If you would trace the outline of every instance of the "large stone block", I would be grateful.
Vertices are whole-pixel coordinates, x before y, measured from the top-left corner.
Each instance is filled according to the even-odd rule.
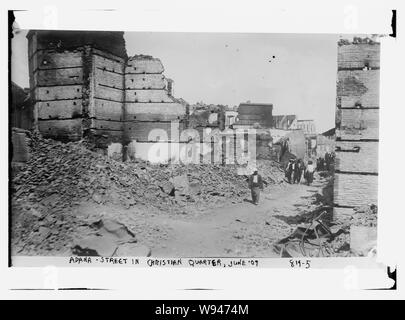
[[[370,173],[378,173],[378,142],[371,142],[349,141],[336,141],[336,169],[340,171],[347,172]]]
[[[38,120],[38,128],[43,136],[60,140],[80,140],[82,137],[82,119],[70,119],[66,120]]]
[[[75,99],[73,100],[47,101],[39,102],[37,103],[38,113],[38,118],[46,120],[47,119],[67,119],[81,117],[83,108],[82,103],[82,99]]]
[[[349,206],[353,207],[366,205],[371,204],[378,204],[378,176],[374,175],[345,174],[335,173],[334,196],[334,203],[339,206],[345,207]]]
[[[94,101],[94,107],[90,110],[92,110],[90,116],[98,119],[105,120],[113,120],[118,121],[123,120],[123,103],[119,102],[112,101],[108,101],[103,99],[99,99],[95,98]]]
[[[341,108],[355,108],[359,107],[368,108],[379,108],[379,70],[369,70],[365,71],[359,70],[352,70],[348,71],[338,71],[338,87],[337,94],[341,101]]]
[[[77,99],[81,99],[82,95],[83,85],[72,85],[70,86],[65,86],[43,87],[39,87],[35,89],[35,94],[36,100],[42,101],[61,100],[72,99],[70,100]]]
[[[338,138],[351,140],[370,139],[379,139],[379,109],[339,109],[338,112],[336,132]]]
[[[105,57],[104,55],[99,55],[101,54],[94,53],[93,56],[93,63],[95,68],[103,71],[107,71],[111,73],[117,73],[123,75],[124,73],[125,68],[124,67],[124,63],[123,63],[118,60],[114,60],[110,58]]]
[[[180,133],[185,129],[184,124],[185,123],[179,122],[126,122],[125,129],[128,136],[131,140],[135,140],[139,142],[171,141],[178,141]]]
[[[81,67],[75,68],[51,69],[41,70],[37,70],[34,77],[34,86],[45,86],[64,85],[68,85],[77,84],[82,85],[84,81],[83,76],[83,70]]]
[[[94,98],[97,98],[112,101],[124,103],[124,90],[108,87],[99,84],[95,86],[94,91]]]
[[[96,86],[101,84],[102,85],[114,88],[123,89],[124,87],[124,77],[122,74],[116,73],[101,69],[102,68],[95,68],[94,73],[94,78],[95,84]]]
[[[356,69],[361,69],[366,67],[373,68],[380,68],[380,44],[374,44],[373,45],[367,44],[351,44],[349,45],[343,45],[338,47],[338,69],[350,69],[348,68]]]
[[[125,73],[128,74],[160,74],[164,72],[164,68],[162,63],[159,59],[143,56],[145,57],[138,57],[134,56],[136,57],[131,57],[127,62],[126,70]]]
[[[130,90],[135,89],[165,89],[167,85],[167,82],[163,74],[126,74],[125,77],[125,88]]]
[[[79,68],[83,66],[83,52],[79,50],[73,51],[59,52],[51,50],[43,50],[33,53],[35,54],[31,57],[31,61],[33,64],[33,71],[40,69],[42,70],[60,68]]]
[[[174,99],[170,96],[169,95],[167,91],[162,89],[148,89],[144,90],[126,90],[125,93],[125,101],[128,102],[132,102],[155,103],[162,103],[164,102],[169,103],[174,102]]]

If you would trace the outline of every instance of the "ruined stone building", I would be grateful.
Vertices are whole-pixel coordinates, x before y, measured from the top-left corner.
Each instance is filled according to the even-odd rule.
[[[297,122],[296,129],[300,129],[303,130],[304,134],[311,135],[316,134],[316,128],[314,120],[310,119],[312,120],[297,120]]]
[[[334,190],[334,213],[337,218],[350,217],[353,213],[353,207],[377,203],[378,165],[378,151],[379,135],[378,131],[379,115],[379,80],[380,58],[380,44],[375,42],[363,43],[353,43],[345,41],[340,43],[338,49],[338,72],[337,95],[336,128],[336,166]]]
[[[101,150],[108,150],[109,154],[121,156],[147,158],[149,150],[154,142],[165,143],[166,148],[168,143],[180,143],[179,133],[185,126],[186,106],[173,97],[173,81],[163,76],[164,68],[160,60],[149,56],[139,55],[128,57],[122,32],[46,31],[30,31],[27,36],[29,44],[29,63],[31,98],[35,101],[34,112],[34,127],[38,129],[43,136],[63,140],[79,140],[85,137],[94,142],[95,146]]]
[[[31,130],[33,125],[34,118],[33,109],[33,102],[30,98],[29,93],[29,89],[23,89],[13,82],[11,82],[11,86],[10,105],[10,121],[11,127],[19,128],[27,130]]]
[[[254,128],[252,127],[268,128],[272,127],[273,123],[273,118],[272,114],[273,110],[273,105],[265,103],[255,103],[248,102],[244,103],[241,103],[238,108],[238,115],[237,120],[234,124],[234,128]]]
[[[293,130],[298,129],[297,124],[298,119],[296,115],[273,115],[273,127],[274,129]]]
[[[226,110],[225,113],[225,127],[228,128],[233,125],[236,121],[238,114],[238,112],[234,110]]]
[[[19,164],[23,163],[29,160],[30,156],[29,149],[29,140],[27,136],[27,131],[32,129],[34,120],[33,109],[33,102],[29,96],[29,90],[21,88],[13,82],[11,82],[10,91],[10,101],[9,110],[11,129],[11,147],[10,158],[12,165],[13,173],[17,172]]]
[[[325,154],[335,152],[336,141],[335,143],[336,137],[335,132],[335,128],[333,128],[329,130],[317,135],[317,139],[316,152],[317,157],[325,157]]]

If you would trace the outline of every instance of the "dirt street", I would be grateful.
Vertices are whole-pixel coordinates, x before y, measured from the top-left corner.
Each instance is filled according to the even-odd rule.
[[[278,240],[289,235],[295,227],[285,222],[287,217],[295,216],[304,210],[310,209],[314,193],[321,193],[321,188],[325,185],[326,180],[317,181],[312,186],[285,184],[274,186],[262,193],[260,205],[253,205],[248,198],[243,204],[236,204],[209,211],[194,217],[178,219],[167,219],[157,218],[157,220],[166,225],[171,231],[167,239],[152,249],[153,255],[160,256],[231,256],[277,257],[272,248],[272,244]]]
[[[185,167],[168,165],[152,165],[137,162],[121,163],[88,150],[80,142],[65,144],[34,138],[34,147],[31,159],[13,180],[12,255],[43,255],[70,256],[73,250],[78,254],[116,255],[125,249],[126,254],[145,254],[159,257],[212,256],[241,256],[268,257],[277,256],[272,245],[291,234],[298,224],[303,222],[303,214],[312,212],[321,206],[320,200],[328,180],[317,175],[313,185],[297,184],[290,185],[286,182],[280,165],[271,161],[258,162],[266,186],[258,206],[251,203],[246,177],[237,175],[236,168],[213,165],[189,165]],[[123,234],[127,240],[125,246],[122,240]]]
[[[278,185],[274,185],[262,192],[260,204],[256,206],[251,203],[249,199],[245,199],[244,203],[223,206],[214,210],[196,211],[188,214],[166,215],[138,209],[123,210],[116,207],[102,207],[96,208],[84,205],[77,209],[80,213],[93,215],[96,211],[98,216],[113,217],[133,230],[140,244],[148,246],[152,252],[152,256],[161,257],[186,257],[190,256],[212,257],[221,256],[236,257],[240,256],[249,257],[279,257],[272,249],[272,244],[290,234],[296,228],[296,216],[314,209],[318,206],[313,204],[316,194],[322,194],[322,189],[327,183],[326,179],[318,177],[312,186],[282,183]]]

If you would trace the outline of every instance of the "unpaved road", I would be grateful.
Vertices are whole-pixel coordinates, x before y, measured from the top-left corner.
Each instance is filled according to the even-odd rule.
[[[138,206],[128,209],[116,205],[106,204],[82,203],[70,213],[79,222],[73,231],[75,240],[87,237],[94,232],[89,226],[95,221],[106,218],[113,219],[125,225],[134,233],[138,243],[151,249],[152,256],[157,257],[278,257],[271,246],[279,240],[289,235],[296,228],[298,216],[304,212],[313,211],[318,205],[313,204],[315,194],[322,194],[322,189],[329,181],[318,176],[312,186],[283,183],[278,185],[272,185],[261,194],[260,204],[256,206],[247,199],[242,203],[229,204],[213,203],[211,207],[216,209],[194,210],[187,210],[186,206],[183,214],[174,214],[169,212],[164,212]],[[59,251],[47,251],[46,254],[63,255],[70,255],[71,244],[65,246]]]
[[[256,206],[248,199],[243,203],[219,208],[188,217],[187,215],[178,218],[157,216],[152,218],[154,225],[163,225],[167,232],[167,237],[152,247],[152,255],[160,257],[216,257],[221,256],[236,257],[240,256],[269,257],[277,257],[272,248],[272,244],[291,233],[295,229],[295,225],[286,223],[286,219],[291,218],[316,206],[311,204],[315,193],[322,193],[322,187],[326,185],[327,180],[318,178],[312,186],[301,184],[290,185],[286,183],[272,187],[262,192],[260,204]]]

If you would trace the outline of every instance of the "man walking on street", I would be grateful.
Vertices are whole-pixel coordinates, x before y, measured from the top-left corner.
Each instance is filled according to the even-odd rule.
[[[260,198],[260,191],[263,190],[263,184],[262,177],[258,174],[258,170],[256,169],[254,169],[254,173],[249,177],[249,188],[251,189],[252,201],[255,205],[258,205]]]
[[[285,170],[285,176],[286,176],[289,183],[291,184],[292,176],[294,168],[294,159],[291,158],[289,161]]]
[[[309,159],[308,164],[305,172],[305,176],[307,183],[308,187],[313,181],[314,174],[315,168],[315,166],[314,166],[312,161],[310,160]]]

